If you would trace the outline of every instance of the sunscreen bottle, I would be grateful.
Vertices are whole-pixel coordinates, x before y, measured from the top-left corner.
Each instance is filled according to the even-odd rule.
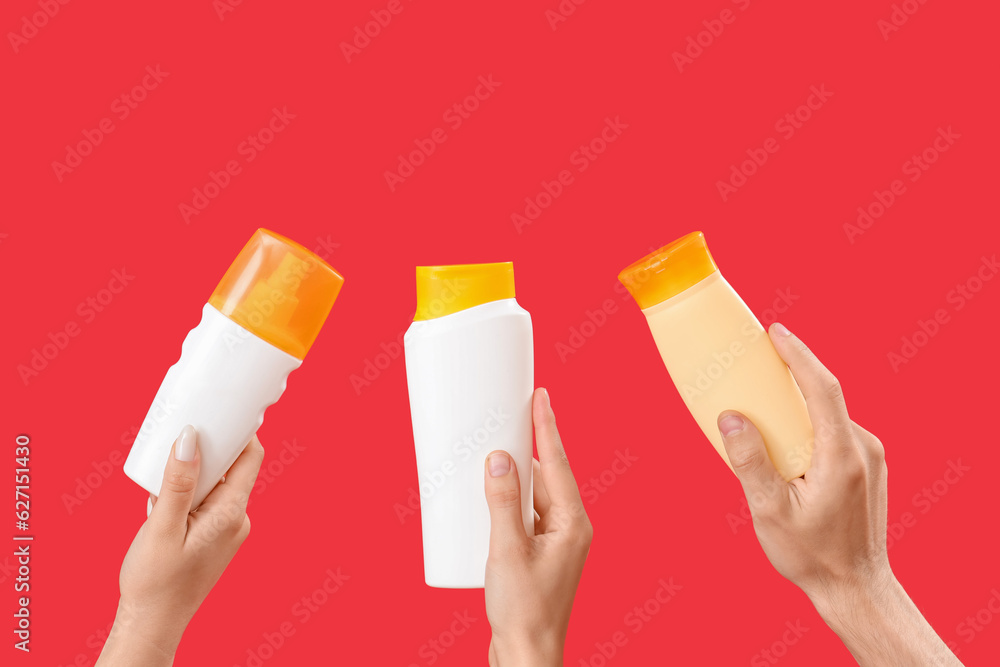
[[[736,410],[747,416],[759,429],[776,470],[788,481],[804,474],[810,465],[814,434],[805,401],[787,366],[777,354],[761,324],[719,271],[700,232],[692,232],[635,262],[620,273],[619,278],[643,311],[665,366],[692,415],[720,455],[732,469],[716,422],[721,411]]]
[[[202,460],[193,506],[197,507],[231,467],[263,421],[265,409],[283,394],[288,374],[299,367],[322,326],[342,286],[343,278],[321,258],[293,241],[263,228],[257,230],[237,257],[202,310],[202,321],[185,336],[179,360],[167,371],[124,465],[126,475],[152,494],[159,494],[163,473],[173,442],[187,423],[196,429]]]
[[[483,588],[490,535],[490,516],[484,488],[485,457],[493,450],[505,450],[515,461],[520,482],[522,518],[527,535],[533,535],[534,517],[532,498],[532,427],[533,357],[531,317],[515,300],[513,266],[508,263],[416,267],[417,305],[414,321],[404,336],[406,371],[419,483],[425,579],[429,586],[447,588]]]

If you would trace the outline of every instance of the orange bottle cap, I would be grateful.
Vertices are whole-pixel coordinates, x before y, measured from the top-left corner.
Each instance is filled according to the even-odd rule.
[[[417,309],[413,320],[417,321],[437,318],[490,302],[515,297],[513,266],[512,262],[439,266],[416,266]]]
[[[657,250],[630,265],[619,274],[619,280],[629,291],[641,309],[645,310],[679,294],[710,275],[718,269],[707,247],[703,233],[697,231],[688,234]]]
[[[327,317],[343,284],[343,277],[321,258],[297,243],[271,231],[262,228],[257,230],[229,268],[208,302],[224,315],[259,337],[300,360],[305,357]]]

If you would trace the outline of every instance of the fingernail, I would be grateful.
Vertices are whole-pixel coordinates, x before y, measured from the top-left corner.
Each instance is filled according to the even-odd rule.
[[[547,388],[542,388],[542,390],[544,397],[545,403],[547,407],[551,408],[551,403],[549,394],[547,390]]]
[[[151,513],[153,506],[152,502],[152,498],[151,497],[147,499],[147,516],[148,518],[151,514]]]
[[[189,462],[194,459],[197,434],[193,426],[187,425],[183,427],[175,445],[175,458],[180,461]]]
[[[790,332],[782,323],[776,323],[773,325],[773,329],[776,334],[780,336],[789,336]]]
[[[507,454],[501,452],[489,455],[488,467],[490,476],[495,478],[506,475],[510,470],[510,460]]]
[[[720,431],[724,437],[728,437],[737,433],[743,429],[745,425],[745,421],[742,417],[735,415],[727,415],[720,420],[719,425]]]

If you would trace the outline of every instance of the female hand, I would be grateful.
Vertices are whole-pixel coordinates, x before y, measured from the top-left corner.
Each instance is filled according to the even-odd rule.
[[[518,472],[512,458],[505,451],[494,451],[487,457],[485,475],[486,494],[490,510],[491,532],[485,583],[486,612],[493,631],[488,660],[493,667],[562,665],[564,645],[574,598],[593,536],[593,530],[563,448],[546,389],[536,389],[533,398],[533,419],[539,460],[534,461],[533,496],[536,518],[534,536],[526,535],[522,520]]]
[[[115,621],[98,663],[99,667],[141,664],[145,666],[170,665],[184,629],[250,532],[246,506],[265,452],[255,435],[224,478],[193,513],[192,503],[201,465],[195,429],[186,425],[174,444],[166,467],[159,498],[151,497],[149,517],[140,528],[125,557],[120,574],[120,600]]]

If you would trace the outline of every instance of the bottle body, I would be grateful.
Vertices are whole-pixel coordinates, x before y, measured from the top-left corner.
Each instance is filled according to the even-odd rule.
[[[258,337],[223,314],[210,304],[205,304],[201,322],[185,337],[180,358],[167,372],[140,429],[124,466],[125,474],[152,494],[159,494],[163,473],[173,443],[183,426],[190,424],[196,428],[202,461],[193,507],[198,506],[232,465],[263,421],[265,409],[279,399],[285,388],[288,374],[300,366],[302,361]]]
[[[484,485],[486,455],[499,448],[509,453],[517,465],[521,488],[522,516],[527,534],[533,534],[531,397],[533,390],[533,356],[531,316],[512,298],[493,301],[431,319],[414,321],[404,336],[405,362],[419,482],[425,578],[429,586],[448,588],[483,588],[489,546],[490,520]]]
[[[787,481],[801,476],[810,466],[813,438],[813,430],[803,397],[788,368],[775,351],[766,332],[738,294],[716,270],[690,287],[656,305],[643,309],[653,337],[669,374],[695,420],[721,456],[732,469],[717,424],[718,415],[725,410],[739,410],[759,428],[774,466]]]

